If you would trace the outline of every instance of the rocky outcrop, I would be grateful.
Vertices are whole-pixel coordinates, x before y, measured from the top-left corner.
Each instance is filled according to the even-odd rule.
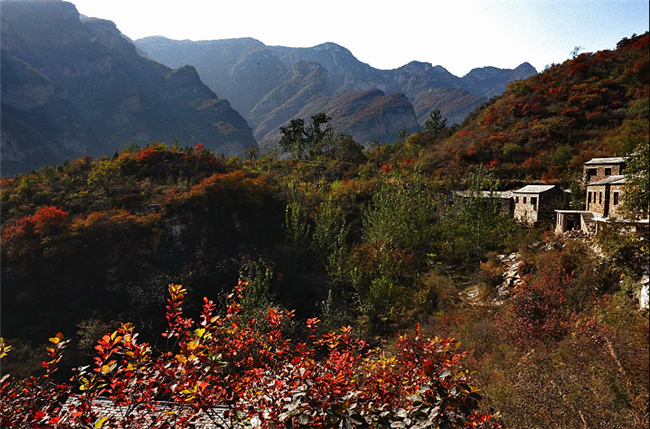
[[[269,133],[296,116],[305,105],[318,98],[328,95],[327,82],[327,71],[317,63],[300,61],[295,63],[292,69],[284,78],[284,83],[280,85],[267,94],[251,111],[249,117],[250,122],[255,128],[254,136],[260,141]]]
[[[152,140],[171,143],[175,138],[190,146],[199,142],[214,150],[230,155],[238,155],[247,147],[256,143],[245,120],[201,81],[195,68],[189,66],[174,70],[140,56],[131,42],[121,34],[112,22],[98,19],[81,19],[73,4],[60,1],[8,0],[2,2],[2,141],[2,175],[12,174],[86,155],[110,154],[133,141],[145,144]]]
[[[417,120],[412,106],[402,93],[385,95],[381,90],[374,89],[372,90],[355,92],[336,96],[320,97],[304,106],[295,116],[303,118],[308,118],[322,111],[332,118],[330,122],[333,128],[345,134],[350,134],[357,142],[366,142],[377,141],[385,143],[395,141],[402,127],[406,127],[409,131],[414,132],[418,127]],[[280,136],[279,131],[275,130],[259,141],[262,147],[270,145],[277,141]]]
[[[502,284],[497,289],[497,300],[500,301],[507,299],[510,295],[511,289],[520,284],[521,284],[522,280],[518,271],[521,264],[519,253],[516,252],[509,255],[497,255],[504,268],[504,272],[503,275],[504,279]]]

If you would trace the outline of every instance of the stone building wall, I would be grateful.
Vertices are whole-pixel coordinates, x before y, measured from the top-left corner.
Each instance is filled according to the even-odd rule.
[[[596,214],[600,217],[604,217],[608,196],[607,191],[608,185],[592,185],[587,187],[587,201],[586,208],[587,210]]]
[[[609,188],[609,202],[610,206],[609,211],[609,217],[620,217],[620,209],[622,202],[624,184],[612,184]]]
[[[516,194],[514,197],[515,201],[514,206],[514,219],[521,221],[525,221],[529,223],[533,223],[538,221],[538,216],[539,194],[534,194]],[[531,198],[536,198],[535,204],[533,204]]]
[[[584,179],[586,183],[598,181],[606,178],[613,175],[620,175],[624,173],[622,171],[624,166],[623,164],[606,164],[602,165],[584,165]],[[589,172],[595,170],[597,174],[593,175],[589,174]],[[609,169],[609,171],[605,170]]]

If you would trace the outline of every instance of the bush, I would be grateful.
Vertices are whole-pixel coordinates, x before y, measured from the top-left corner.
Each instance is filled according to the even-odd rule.
[[[236,428],[260,428],[403,427],[494,428],[503,427],[495,416],[476,413],[482,396],[460,364],[464,354],[456,352],[458,345],[453,339],[424,339],[418,327],[414,335],[400,336],[392,356],[369,348],[365,341],[353,338],[350,327],[318,337],[315,333],[319,319],[307,319],[305,340],[292,343],[284,337],[280,328],[293,314],[269,308],[262,329],[257,320],[242,318],[240,301],[245,291],[245,284],[241,283],[233,291],[225,315],[216,316],[214,303],[204,298],[203,312],[198,322],[184,317],[182,307],[186,291],[180,286],[171,284],[167,310],[168,329],[163,333],[170,347],[156,352],[151,345],[138,341],[133,325],[124,323],[116,332],[105,334],[97,343],[93,368],[81,367],[71,382],[56,383],[53,378],[68,341],[60,334],[50,339],[47,359],[42,363],[46,374],[23,383],[2,379],[0,390],[2,394],[1,425],[6,427],[70,428],[75,427],[193,427],[200,422]],[[0,358],[11,349],[1,340]],[[99,396],[109,398],[103,409],[97,405]],[[118,407],[123,412],[110,412]]]

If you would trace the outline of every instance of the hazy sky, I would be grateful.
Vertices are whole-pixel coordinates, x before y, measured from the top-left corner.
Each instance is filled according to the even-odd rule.
[[[124,34],[133,39],[159,34],[174,39],[206,40],[245,37],[253,37],[267,44],[300,47],[312,46],[325,42],[334,42],[346,47],[360,60],[380,69],[393,69],[415,60],[441,65],[460,77],[473,68],[490,65],[502,68],[513,68],[526,60],[540,71],[548,64],[564,62],[575,47],[582,46],[586,52],[613,48],[621,38],[648,31],[649,2],[645,0],[432,0],[425,1],[305,0],[298,1],[209,0],[72,0],[81,14],[112,20]]]

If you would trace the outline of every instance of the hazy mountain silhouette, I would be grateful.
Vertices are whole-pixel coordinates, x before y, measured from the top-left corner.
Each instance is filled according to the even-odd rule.
[[[214,150],[229,155],[239,154],[247,147],[256,143],[245,120],[201,81],[195,69],[189,66],[174,70],[139,55],[134,45],[109,21],[91,18],[82,20],[73,4],[57,1],[2,1],[2,174],[6,175],[86,155],[110,154],[133,141],[145,144],[152,140],[170,143],[176,138],[183,144],[201,143]]]

